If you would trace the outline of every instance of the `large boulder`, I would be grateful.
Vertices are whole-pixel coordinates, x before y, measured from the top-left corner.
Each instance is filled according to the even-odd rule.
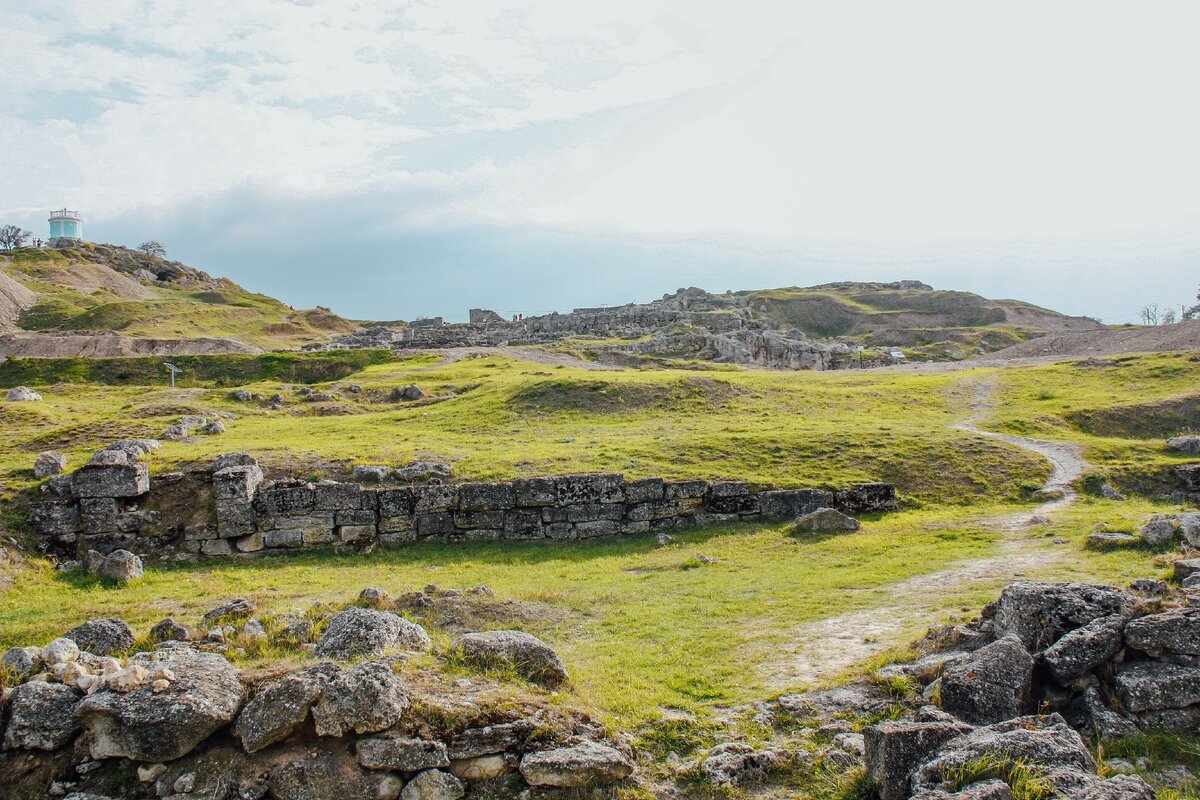
[[[8,391],[6,395],[6,400],[10,402],[20,402],[39,401],[43,399],[40,393],[36,392],[25,386],[18,386]]]
[[[1191,435],[1168,438],[1166,443],[1171,449],[1192,455],[1200,455],[1200,436]]]
[[[969,656],[948,666],[942,674],[940,687],[941,707],[946,711],[970,723],[983,725],[995,723],[1017,716],[1028,701],[1034,661],[1017,636],[1011,634],[975,651]]]
[[[1140,537],[1147,546],[1157,548],[1168,546],[1174,543],[1176,536],[1177,523],[1173,519],[1159,515],[1144,524],[1140,530]]]
[[[90,733],[90,752],[95,759],[119,757],[151,762],[166,761],[182,757],[214,732],[232,721],[241,706],[245,693],[236,670],[221,655],[182,649],[173,649],[161,652],[136,654],[130,661],[154,674],[166,669],[173,677],[166,688],[156,691],[149,683],[124,693],[104,689],[87,697],[78,706],[77,717],[82,727]]]
[[[522,758],[519,767],[521,774],[529,785],[567,788],[610,784],[624,779],[633,773],[634,766],[630,759],[619,751],[609,746],[590,741],[585,741],[572,746],[530,753]]]
[[[220,604],[207,612],[202,617],[202,623],[208,627],[219,623],[246,619],[256,612],[257,606],[250,600],[243,598],[236,598]]]
[[[371,656],[380,655],[391,649],[426,651],[432,648],[432,642],[424,628],[393,613],[357,607],[353,607],[337,613],[331,619],[315,650],[316,657],[344,660],[359,656]]]
[[[19,646],[8,649],[0,658],[0,667],[10,676],[16,679],[23,679],[36,672],[42,662],[42,649],[35,646]]]
[[[438,769],[429,769],[418,774],[405,786],[400,796],[401,800],[458,800],[465,795],[465,786],[456,776]]]
[[[86,621],[65,633],[64,638],[71,639],[84,651],[97,655],[106,656],[128,650],[134,646],[136,638],[130,626],[119,618],[105,618]]]
[[[258,687],[239,715],[233,731],[247,753],[256,752],[286,738],[307,719],[313,705],[321,696],[324,680],[324,673],[314,670],[307,670],[290,674]]]
[[[397,723],[410,704],[403,682],[388,664],[368,661],[359,664],[352,669],[332,671],[327,675],[321,695],[312,708],[317,735],[341,737],[351,731],[361,734],[381,731]]]
[[[13,689],[7,705],[8,722],[4,734],[3,742],[6,748],[21,748],[51,751],[61,748],[69,742],[77,729],[75,710],[80,698],[80,693],[66,685],[37,680],[20,684]]]
[[[813,534],[822,534],[852,532],[859,530],[860,526],[859,521],[831,508],[819,508],[797,518],[789,530],[790,535],[799,536]]]
[[[1105,664],[1115,656],[1122,646],[1123,631],[1126,623],[1125,617],[1117,615],[1098,618],[1079,628],[1066,634],[1042,653],[1041,660],[1057,682],[1064,685]]]
[[[553,649],[539,638],[523,632],[511,630],[502,630],[462,634],[453,639],[453,646],[462,653],[465,660],[484,667],[503,665],[511,667],[529,680],[554,688],[569,679],[568,671]]]
[[[1200,702],[1200,668],[1163,662],[1141,661],[1123,664],[1116,672],[1115,685],[1124,708],[1134,713],[1167,709],[1181,709]]]
[[[902,800],[909,796],[910,776],[914,769],[946,742],[969,731],[971,726],[955,722],[918,722],[902,720],[878,723],[863,730],[867,773],[881,800]]]
[[[36,478],[44,478],[59,474],[65,471],[67,467],[67,459],[65,455],[58,451],[44,451],[37,456],[34,465],[34,474]]]
[[[912,774],[914,790],[952,788],[954,776],[961,774],[969,765],[987,761],[997,764],[1015,765],[1020,762],[1039,771],[1064,773],[1061,778],[1073,776],[1084,786],[1096,776],[1096,764],[1084,740],[1058,714],[1045,717],[1021,717],[972,731],[949,741]]]
[[[1125,625],[1125,636],[1129,646],[1158,657],[1165,653],[1200,655],[1200,607],[1189,607],[1170,610],[1132,620]]]
[[[995,611],[994,626],[996,637],[1001,638],[1011,633],[1017,636],[1029,652],[1038,652],[1055,643],[1063,634],[1087,624],[1095,619],[1116,614],[1128,615],[1132,607],[1132,601],[1124,592],[1105,586],[1075,583],[1047,583],[1019,581],[1008,584],[1003,590]]]
[[[1088,733],[1098,740],[1115,739],[1136,734],[1140,731],[1133,721],[1109,707],[1099,690],[1094,687],[1088,687],[1084,692],[1075,698],[1064,713],[1069,722],[1078,729]]]
[[[96,573],[101,577],[120,584],[125,584],[139,580],[144,576],[144,569],[142,560],[139,556],[120,548],[105,556]]]

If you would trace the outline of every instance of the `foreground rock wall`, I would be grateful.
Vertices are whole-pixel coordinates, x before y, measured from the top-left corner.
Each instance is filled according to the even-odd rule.
[[[288,480],[266,481],[261,467],[247,454],[220,456],[207,486],[183,489],[193,496],[186,513],[154,498],[146,463],[89,464],[69,476],[57,476],[49,485],[56,498],[33,504],[31,522],[50,550],[81,557],[91,549],[105,554],[119,548],[147,556],[181,552],[218,556],[339,544],[365,548],[423,541],[566,540],[660,531],[684,526],[723,524],[758,518],[786,520],[826,507],[853,514],[893,510],[897,506],[894,486],[880,483],[859,484],[840,490],[814,488],[755,491],[744,481],[667,481],[660,478],[629,480],[616,473],[586,474],[523,478],[505,482],[366,487],[352,482]],[[182,475],[169,473],[164,482],[178,493]]]

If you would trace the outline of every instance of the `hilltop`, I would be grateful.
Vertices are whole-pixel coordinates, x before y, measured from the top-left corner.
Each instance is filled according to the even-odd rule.
[[[250,292],[226,278],[217,278],[189,266],[122,247],[89,243],[75,248],[19,250],[0,255],[0,333],[8,334],[0,349],[16,355],[120,355],[132,353],[173,354],[177,352],[252,352],[261,348],[292,348],[357,327],[324,308],[298,311],[269,296]]]
[[[378,325],[323,344],[322,348],[394,347],[398,349],[540,345],[574,352],[594,360],[619,364],[696,360],[784,369],[836,369],[851,363],[874,366],[893,362],[890,352],[901,349],[906,358],[920,360],[960,359],[995,351],[1050,332],[1084,332],[1104,329],[1095,319],[1069,316],[1015,300],[991,300],[972,293],[936,290],[916,280],[887,283],[844,283],[715,294],[691,286],[649,303],[591,308],[508,321],[485,309],[472,309],[469,324],[446,324],[439,318],[419,320],[406,326]]]

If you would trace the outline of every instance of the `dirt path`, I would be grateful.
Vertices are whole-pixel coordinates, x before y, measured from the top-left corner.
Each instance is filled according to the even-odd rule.
[[[515,359],[548,366],[560,366],[573,367],[593,371],[610,371],[623,370],[624,367],[609,365],[583,360],[568,354],[550,351],[534,347],[498,346],[496,347],[464,347],[412,350],[403,352],[410,353],[429,353],[441,355],[441,360],[433,365],[416,370],[420,372],[435,370],[466,358],[480,358],[493,356],[499,354]]]
[[[993,556],[958,563],[946,569],[916,576],[892,585],[862,590],[886,599],[883,605],[799,625],[792,631],[788,643],[777,651],[778,655],[763,667],[769,689],[784,690],[820,683],[889,648],[901,644],[928,625],[944,618],[958,608],[953,596],[959,591],[979,584],[1001,584],[1061,560],[1062,554],[1047,545],[1045,538],[1028,536],[1031,515],[1047,515],[1073,504],[1077,496],[1070,484],[1088,468],[1077,445],[993,433],[978,429],[977,424],[994,406],[997,386],[984,376],[965,385],[972,391],[968,416],[951,427],[1006,442],[1038,454],[1049,460],[1054,470],[1042,488],[1060,494],[1031,511],[1021,511],[990,519],[963,519],[963,524],[980,524],[997,532],[999,551]]]

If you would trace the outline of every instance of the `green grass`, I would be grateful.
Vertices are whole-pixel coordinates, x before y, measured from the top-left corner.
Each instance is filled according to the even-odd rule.
[[[0,404],[0,472],[13,490],[33,486],[30,465],[39,449],[63,448],[77,466],[100,444],[124,436],[155,435],[182,413],[211,410],[235,412],[225,435],[166,445],[151,458],[152,473],[237,449],[303,474],[341,476],[346,462],[396,464],[427,455],[449,458],[459,478],[497,478],[587,470],[620,470],[631,476],[746,478],[760,485],[801,486],[890,479],[900,486],[905,510],[866,522],[859,533],[824,539],[792,539],[777,524],[682,532],[676,545],[660,548],[649,535],[607,541],[422,545],[364,555],[319,551],[255,559],[152,566],[138,585],[118,589],[41,564],[13,573],[14,587],[0,594],[0,645],[46,641],[84,619],[119,612],[141,632],[169,613],[194,624],[205,610],[233,596],[249,595],[269,614],[309,608],[315,602],[349,603],[363,586],[382,585],[395,595],[428,584],[492,587],[497,596],[560,612],[527,624],[559,649],[575,680],[569,696],[625,728],[651,722],[667,708],[700,714],[699,730],[659,733],[663,739],[700,737],[714,708],[757,700],[779,689],[780,660],[798,625],[897,602],[890,587],[902,580],[996,553],[999,535],[986,520],[1033,507],[1026,495],[1046,478],[1047,465],[1025,451],[947,427],[965,416],[979,382],[996,382],[1002,403],[986,425],[1080,441],[1107,466],[1102,448],[1150,448],[1150,441],[1097,439],[1069,425],[1064,414],[1076,409],[1179,394],[1194,385],[1194,361],[1150,356],[1121,367],[1141,376],[1105,387],[1070,366],[932,373],[877,371],[846,373],[656,370],[599,373],[494,357],[443,364],[432,354],[371,363],[372,354],[180,358],[192,372],[187,389],[148,385],[151,363],[117,362],[10,363],[0,366],[0,379],[31,384],[46,396],[41,403]],[[1166,555],[1143,550],[1092,553],[1082,544],[1097,521],[1130,526],[1163,507],[1143,498],[1121,503],[1088,498],[1047,525],[1021,529],[1032,550],[1056,556],[1026,570],[1029,578],[1119,581],[1170,573]],[[315,386],[344,393],[335,403],[310,403],[281,385],[298,382],[298,364],[349,362],[353,373]],[[999,592],[998,582],[947,587],[932,617],[971,613]],[[229,398],[235,384],[259,395],[284,394],[282,411]],[[414,403],[390,403],[388,390],[412,382],[424,388],[427,397]],[[830,797],[856,791],[853,776],[841,775],[815,793]],[[19,524],[23,499],[10,494],[0,511],[9,526]]]

